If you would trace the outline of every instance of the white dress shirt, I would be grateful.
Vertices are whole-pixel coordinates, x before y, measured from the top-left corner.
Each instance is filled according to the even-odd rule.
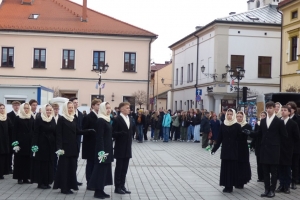
[[[289,117],[288,117],[285,119],[282,118],[283,121],[284,119],[284,123],[286,126],[287,121],[288,123]]]
[[[32,112],[32,115],[34,119],[36,119],[36,115],[37,113],[36,112]]]
[[[130,122],[129,117],[127,114],[126,116],[121,113],[120,115],[124,120],[129,130],[130,126]]]
[[[76,108],[75,113],[76,117],[78,117],[78,110]]]
[[[59,115],[58,115],[54,116],[54,118],[57,125],[57,123]]]
[[[291,117],[290,115],[290,119],[292,119],[294,117],[294,113]]]
[[[19,111],[17,112],[13,111],[17,117],[19,115]]]
[[[275,112],[270,118],[267,113],[267,117],[266,120],[267,126],[268,129],[273,120],[275,116]]]

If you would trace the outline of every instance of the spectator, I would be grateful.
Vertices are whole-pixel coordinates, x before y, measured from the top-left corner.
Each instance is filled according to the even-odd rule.
[[[210,127],[212,132],[212,136],[211,139],[214,145],[216,143],[218,136],[220,128],[221,123],[220,122],[217,118],[217,115],[215,114],[213,114],[212,119],[210,121]]]
[[[151,116],[148,110],[145,110],[144,114],[145,116],[145,123],[143,129],[144,136],[144,140],[146,141],[148,140],[147,135],[149,125],[150,127]]]
[[[162,124],[160,122],[160,114],[157,110],[152,116],[152,121],[151,128],[153,125],[154,131],[154,140],[152,141],[157,142],[159,138],[159,134],[161,127],[162,129]]]
[[[145,124],[145,115],[144,117],[143,112],[144,111],[140,110],[139,109],[138,114],[136,118],[136,123],[137,129],[138,141],[139,139],[138,143],[143,143],[143,128]]]
[[[222,111],[222,116],[221,114],[220,120],[223,124],[224,123],[225,117],[225,116],[227,109],[224,108]]]
[[[178,110],[177,113],[173,116],[172,117],[172,121],[173,131],[171,133],[171,140],[173,139],[173,135],[175,131],[174,141],[178,140],[180,136],[180,120],[181,114]]]
[[[201,122],[202,114],[199,109],[196,109],[196,113],[194,115],[193,121],[194,129],[194,133],[193,131],[194,137],[194,142],[196,143],[200,143],[200,130]]]
[[[188,138],[187,142],[190,142],[191,138],[192,134],[193,136],[194,130],[194,126],[193,122],[194,114],[194,110],[192,109],[190,109],[189,113],[187,115],[187,125],[188,123],[187,134]]]
[[[170,127],[171,123],[171,117],[168,111],[165,110],[165,113],[163,117],[162,127],[163,129],[163,140],[164,138],[163,142],[168,142],[169,138]]]
[[[201,122],[201,126],[202,138],[202,148],[206,148],[208,145],[208,135],[210,131],[210,123],[208,117],[209,119],[209,112],[205,112],[204,116]]]
[[[180,136],[181,134],[180,138],[181,140],[179,141],[183,142],[187,140],[187,124],[188,126],[187,119],[187,114],[186,112],[182,112],[181,114],[180,121],[181,124],[180,129]]]

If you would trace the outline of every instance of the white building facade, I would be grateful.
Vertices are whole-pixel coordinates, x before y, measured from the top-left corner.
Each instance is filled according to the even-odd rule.
[[[276,6],[267,6],[252,10],[244,13],[232,15],[225,18],[217,19],[205,26],[199,29],[170,46],[173,53],[173,71],[172,110],[187,110],[191,108],[195,108],[211,110],[219,113],[222,108],[236,107],[237,91],[237,81],[231,84],[232,80],[227,71],[225,66],[228,65],[233,69],[240,65],[246,71],[245,76],[240,82],[240,98],[242,95],[241,90],[243,86],[248,87],[248,96],[254,96],[259,94],[270,93],[279,91],[280,59],[280,30],[281,20],[280,15],[276,10]],[[196,101],[196,89],[202,89],[201,101]],[[204,73],[200,72],[203,65],[205,68]]]

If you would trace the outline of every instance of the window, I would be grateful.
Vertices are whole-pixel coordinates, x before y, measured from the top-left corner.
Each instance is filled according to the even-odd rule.
[[[297,47],[298,37],[296,36],[294,37],[292,37],[291,40],[291,61],[296,61],[297,59]]]
[[[239,66],[244,69],[244,56],[242,55],[231,55],[231,69],[235,70],[234,71],[234,75],[232,76],[236,76],[237,75],[236,68],[238,66]]]
[[[182,110],[182,100],[180,100],[180,110]]]
[[[183,82],[183,67],[181,67],[181,78],[180,83],[182,86]]]
[[[2,67],[14,67],[14,48],[12,47],[2,47],[2,51],[1,64]]]
[[[189,105],[189,100],[185,101],[187,102],[187,110],[191,109],[190,108]]]
[[[191,82],[190,81],[190,64],[188,64],[187,71],[187,83]]]
[[[125,53],[124,56],[124,71],[127,72],[136,72],[136,53]]]
[[[63,50],[62,68],[65,69],[74,69],[75,54],[75,50]]]
[[[190,107],[192,108],[193,107],[192,104],[192,100],[190,100]]]
[[[190,82],[193,82],[193,63],[191,63],[190,66],[190,79],[189,77]]]
[[[102,95],[96,94],[98,95],[94,94],[96,95],[91,95],[91,101],[95,99],[101,99],[102,102],[104,102],[104,98],[105,100],[104,95]]]
[[[178,85],[178,67],[176,70],[176,74],[175,85]]]
[[[29,14],[31,15],[27,18],[30,19],[38,19],[39,15],[40,14]]]
[[[93,54],[93,64],[97,66],[97,69],[99,69],[99,66],[104,66],[105,64],[105,52],[103,51],[94,51]]]
[[[293,11],[291,14],[291,18],[294,19],[298,18],[298,11]]]
[[[46,49],[39,49],[35,48],[34,51],[34,57],[33,68],[45,68],[46,58]]]
[[[259,56],[258,59],[258,77],[261,78],[271,78],[271,63],[272,57],[265,57]]]
[[[177,101],[175,101],[175,111],[177,111]]]

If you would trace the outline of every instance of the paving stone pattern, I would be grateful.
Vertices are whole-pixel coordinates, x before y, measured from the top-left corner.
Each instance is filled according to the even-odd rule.
[[[263,183],[256,183],[257,177],[255,155],[251,152],[250,159],[252,170],[252,180],[247,184],[243,190],[234,189],[233,193],[229,194],[222,194],[223,187],[219,187],[220,159],[220,150],[212,157],[206,150],[202,149],[200,143],[175,142],[163,143],[163,141],[138,143],[133,141],[133,159],[131,159],[127,177],[126,187],[132,192],[131,195],[124,195],[114,194],[114,186],[107,186],[104,191],[111,195],[111,199],[116,200],[179,200],[199,200],[203,199],[210,200],[221,200],[232,199],[236,200],[253,199],[263,199],[259,196],[264,190]],[[37,184],[18,185],[16,180],[12,180],[12,175],[5,176],[5,180],[0,180],[0,199],[14,200],[12,199],[25,200],[52,200],[73,199],[78,200],[85,199],[83,200],[93,199],[94,191],[86,191],[85,170],[86,160],[79,160],[78,172],[78,180],[84,183],[80,188],[79,191],[75,191],[73,195],[62,195],[59,190],[42,190],[37,188]],[[291,194],[287,195],[283,194],[276,194],[275,199],[287,200],[292,199],[300,199],[300,185],[298,190],[291,190]]]

